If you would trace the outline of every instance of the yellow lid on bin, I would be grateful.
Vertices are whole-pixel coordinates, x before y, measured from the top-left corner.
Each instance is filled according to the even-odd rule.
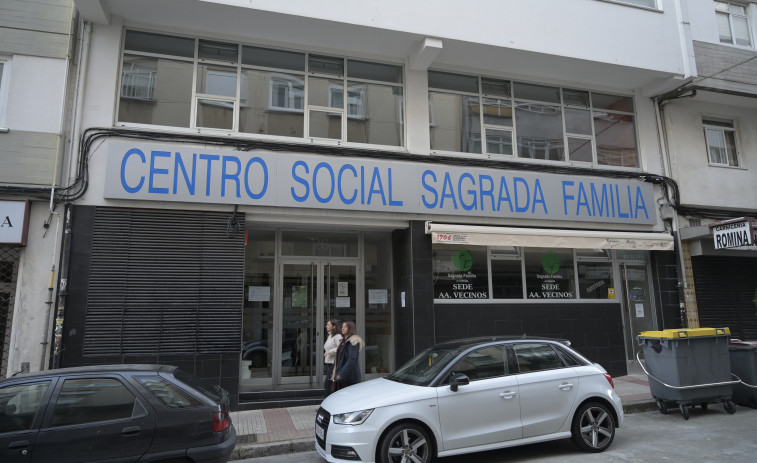
[[[660,331],[644,331],[640,333],[639,337],[650,338],[661,338],[672,339],[709,336],[730,335],[730,329],[726,327],[724,328],[703,328],[681,329],[668,329]]]

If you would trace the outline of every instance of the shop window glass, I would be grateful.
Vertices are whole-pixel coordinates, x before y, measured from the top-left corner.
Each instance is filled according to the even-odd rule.
[[[582,299],[615,299],[615,286],[613,276],[612,262],[578,262],[578,277],[579,297]]]
[[[193,71],[193,63],[161,58],[124,55],[123,61],[119,108],[119,121],[155,125],[181,127],[189,127],[190,123]]]
[[[433,253],[434,297],[438,299],[464,300],[479,299],[489,299],[487,253],[485,249],[453,246],[435,247]]]
[[[569,299],[575,299],[575,280],[572,250],[536,248],[526,248],[524,252],[526,281],[526,299],[548,300]]]
[[[365,273],[365,339],[366,343],[365,354],[365,374],[392,372],[392,296],[391,292],[392,280],[392,254],[385,250],[392,248],[391,235],[387,233],[366,233],[364,237]]]
[[[358,257],[358,234],[353,232],[341,233],[305,232],[293,231],[284,231],[282,234],[282,255],[289,256],[316,256],[339,257]]]
[[[522,299],[523,295],[522,260],[502,260],[494,259],[491,261],[492,283],[492,295],[494,299]]]
[[[248,243],[245,247],[245,292],[242,322],[242,346],[240,379],[265,379],[271,377],[272,352],[273,324],[274,317],[273,308],[275,289],[274,281],[275,241],[275,232],[266,230],[248,230]]]

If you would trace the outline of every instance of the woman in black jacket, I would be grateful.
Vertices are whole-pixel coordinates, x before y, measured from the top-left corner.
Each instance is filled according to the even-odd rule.
[[[362,350],[365,344],[364,340],[356,334],[356,327],[354,321],[345,321],[342,325],[342,340],[337,350],[336,359],[336,364],[334,368],[333,380],[334,390],[338,390],[360,382],[361,380],[361,373],[358,360],[360,350]]]

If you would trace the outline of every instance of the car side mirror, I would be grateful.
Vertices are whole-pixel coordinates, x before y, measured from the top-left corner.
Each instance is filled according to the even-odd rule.
[[[450,379],[450,388],[453,392],[457,392],[459,386],[468,385],[470,381],[468,377],[464,374],[460,373],[453,373]]]

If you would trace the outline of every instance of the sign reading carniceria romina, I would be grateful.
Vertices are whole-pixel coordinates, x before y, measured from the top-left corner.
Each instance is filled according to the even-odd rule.
[[[747,217],[740,218],[716,223],[710,225],[713,236],[715,249],[725,249],[753,245],[755,241],[753,224],[755,218]]]
[[[641,181],[446,165],[413,161],[414,156],[408,154],[408,161],[380,160],[374,158],[342,157],[256,150],[247,152],[188,145],[111,141],[109,145],[104,194],[106,198],[352,210],[390,212],[642,224],[655,224],[657,220],[653,185]]]

